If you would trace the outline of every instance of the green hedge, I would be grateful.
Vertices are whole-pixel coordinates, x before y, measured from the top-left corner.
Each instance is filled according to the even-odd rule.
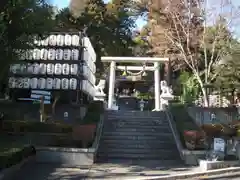
[[[170,110],[173,116],[173,120],[175,121],[177,129],[180,134],[180,139],[182,143],[183,146],[185,146],[184,133],[184,131],[189,130],[200,130],[200,129],[191,117],[189,116],[185,106],[183,104],[173,103],[170,106]]]
[[[6,151],[2,152],[0,152],[0,170],[7,168],[8,168],[19,163],[23,160],[28,157],[36,154],[36,151],[34,147],[30,146],[22,148],[11,148]]]
[[[104,111],[104,105],[102,101],[94,101],[90,103],[88,107],[87,112],[82,122],[84,124],[90,124],[94,123],[94,124],[99,122],[100,118],[100,116]]]
[[[72,126],[70,125],[58,123],[47,123],[28,121],[9,121],[5,120],[7,121],[3,121],[3,126],[2,124],[3,131],[8,132],[35,132],[52,133],[71,133],[72,131]]]

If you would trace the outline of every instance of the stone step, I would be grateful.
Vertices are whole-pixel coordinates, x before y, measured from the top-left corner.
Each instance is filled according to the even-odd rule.
[[[149,119],[154,118],[152,119],[157,118],[164,118],[164,120],[167,116],[165,114],[163,115],[164,114],[160,115],[152,115],[154,116],[149,115],[137,114],[136,115],[132,114],[127,114],[121,113],[123,114],[104,114],[105,117],[134,117],[139,118],[137,117],[142,118],[151,118]]]
[[[142,134],[146,133],[146,134],[151,136],[155,136],[155,132],[156,134],[157,135],[162,134],[164,137],[165,133],[167,135],[172,135],[172,131],[168,128],[145,128],[147,129],[143,128],[138,128],[137,130],[132,127],[128,128],[130,127],[104,127],[102,133],[102,134],[106,133],[111,134],[111,133],[116,134],[121,133],[119,134],[123,135],[127,134],[131,136],[131,135]],[[114,128],[114,132],[113,130]]]
[[[156,132],[156,131],[143,132],[133,131],[122,131],[124,132],[120,131],[110,132],[104,131],[102,134],[102,136],[115,136],[113,137],[120,136],[124,137],[128,136],[137,137],[135,136],[141,137],[145,137],[149,136],[152,137],[150,136],[157,137],[161,137],[161,136],[166,134],[166,131],[165,133],[161,131]],[[172,133],[171,132],[167,132],[171,137]]]
[[[117,115],[118,116],[112,115],[105,115],[104,117],[107,119],[116,119],[121,118],[119,119],[124,119],[128,120],[129,119],[133,119],[133,120],[135,119],[144,120],[142,121],[147,120],[156,120],[160,119],[163,120],[167,118],[164,116],[151,117],[145,116],[135,116]]]
[[[124,139],[114,138],[116,139],[110,138],[101,138],[100,143],[100,145],[105,143],[108,144],[112,143],[115,144],[123,144],[127,145],[136,144],[148,144],[150,146],[154,146],[156,144],[157,146],[157,144],[161,145],[165,143],[168,143],[169,142],[173,144],[175,143],[173,137],[171,140],[167,139],[168,140],[164,139],[157,139],[159,140],[153,139],[152,140],[146,139],[139,139],[141,140],[137,139],[133,140],[134,139]]]
[[[135,142],[133,141],[140,140],[155,140],[157,144],[158,141],[174,141],[174,139],[172,135],[170,134],[164,134],[163,136],[163,133],[160,137],[160,135],[158,136],[136,136],[138,135],[134,136],[127,136],[111,135],[102,135],[102,137],[101,138],[105,140],[131,140],[133,144]]]
[[[106,128],[106,125],[103,129],[103,132],[125,132],[127,133],[130,132],[147,133],[154,132],[159,133],[157,132],[167,133],[171,133],[172,135],[172,132],[170,128],[171,127],[160,126],[162,127],[148,128],[143,128],[145,127],[138,128],[134,128],[122,127],[118,127],[116,128],[111,126],[109,127],[108,125]],[[113,127],[114,129],[114,131],[113,131]]]
[[[105,163],[108,164],[123,164],[131,166],[134,165],[140,166],[147,167],[154,169],[157,167],[160,169],[161,169],[161,167],[165,169],[167,168],[182,167],[183,163],[181,160],[147,160],[131,159],[127,159],[109,158],[98,158],[96,162],[98,166],[101,162],[101,165]]]
[[[138,119],[124,119],[121,118],[117,119],[111,119],[111,120],[109,119],[104,121],[105,123],[110,124],[114,124],[118,123],[125,124],[143,125],[143,126],[148,125],[167,125],[169,124],[168,121],[164,120],[157,119],[155,120],[151,120],[147,119],[143,121]]]
[[[123,148],[134,149],[138,148],[145,149],[152,148],[157,149],[161,148],[162,149],[172,149],[176,148],[176,146],[174,142],[170,142],[158,141],[156,144],[155,140],[153,143],[149,143],[148,141],[142,142],[143,141],[138,141],[133,144],[134,143],[127,143],[123,141],[107,140],[103,141],[100,141],[100,145],[99,148],[117,148],[121,149]]]
[[[141,117],[145,116],[143,117],[165,117],[166,115],[166,113],[164,112],[159,112],[143,111],[123,111],[119,110],[121,111],[109,111],[105,112],[105,115],[121,116],[128,116]]]
[[[161,131],[161,129],[165,129],[170,128],[166,125],[161,125],[163,126],[159,125],[158,126],[156,125],[148,125],[142,126],[144,125],[130,124],[121,123],[118,123],[114,124],[104,124],[103,130],[104,128],[104,130],[107,129],[112,129],[112,131],[116,131],[114,130],[119,129],[121,128],[124,129],[124,128],[129,129],[138,129],[140,130],[145,129],[149,129],[147,130],[152,131],[152,129],[159,130]]]
[[[156,148],[158,149],[152,148],[143,148],[145,149],[137,148],[110,148],[102,147],[97,151],[100,153],[108,153],[106,154],[112,153],[129,154],[141,154],[139,155],[146,154],[154,154],[164,156],[164,155],[177,156],[175,155],[179,156],[179,152],[178,152],[177,148],[170,149]]]
[[[176,160],[176,161],[180,160],[180,158],[179,154],[176,153],[168,155],[164,154],[156,154],[152,153],[146,154],[127,153],[119,152],[112,152],[110,153],[98,153],[97,156],[98,157],[101,159],[102,158],[107,158],[126,159],[136,159],[141,160],[139,159],[152,160],[150,159],[159,160]]]

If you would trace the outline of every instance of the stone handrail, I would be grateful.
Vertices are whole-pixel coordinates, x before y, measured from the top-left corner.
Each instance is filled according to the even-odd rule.
[[[175,142],[177,146],[177,148],[179,152],[181,158],[182,160],[186,159],[184,157],[183,150],[184,150],[182,145],[181,142],[179,135],[179,133],[176,127],[176,125],[173,119],[173,117],[169,109],[168,109],[164,112],[166,112],[167,119],[169,123],[170,127],[174,137]]]
[[[104,115],[103,113],[100,117],[100,120],[97,126],[96,135],[96,137],[92,147],[95,148],[95,152],[94,156],[96,157],[98,148],[99,146],[100,141],[102,134],[103,125],[104,121]],[[105,105],[105,101],[104,104],[104,110],[106,109]]]
[[[95,147],[97,151],[99,144],[99,142],[101,137],[103,124],[104,120],[104,115],[101,115],[100,120],[97,127],[96,136],[96,146]]]

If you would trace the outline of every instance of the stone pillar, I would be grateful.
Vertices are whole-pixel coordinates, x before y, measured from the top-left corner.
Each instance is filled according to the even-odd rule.
[[[114,98],[114,94],[115,80],[115,70],[116,62],[114,61],[112,61],[110,65],[110,70],[109,81],[109,85],[108,100],[108,108],[111,109],[112,109],[113,102]]]
[[[155,87],[154,85],[155,89],[155,111],[160,111],[161,107],[160,106],[160,69],[159,71],[160,65],[159,67],[159,62],[154,62],[154,79],[155,85],[154,83]]]

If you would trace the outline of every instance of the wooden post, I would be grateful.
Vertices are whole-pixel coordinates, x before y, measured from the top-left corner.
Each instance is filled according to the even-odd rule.
[[[40,122],[44,122],[45,120],[45,113],[44,110],[45,112],[44,107],[44,97],[43,95],[40,99]]]

